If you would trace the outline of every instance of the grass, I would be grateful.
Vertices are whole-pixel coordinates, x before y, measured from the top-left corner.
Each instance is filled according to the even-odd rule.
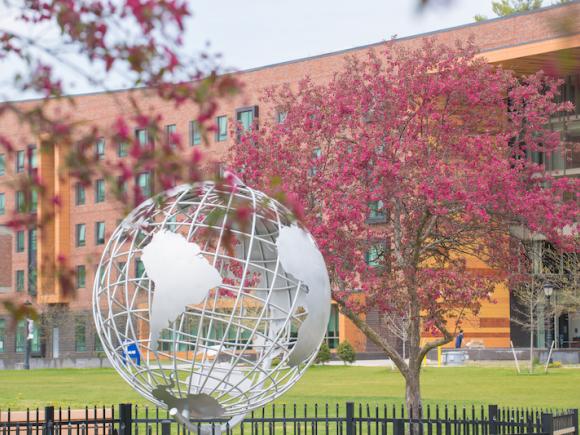
[[[548,375],[518,376],[513,369],[464,367],[460,368],[425,368],[422,373],[422,390],[425,403],[478,405],[492,403],[505,406],[559,408],[580,408],[580,369],[553,369]],[[128,402],[145,405],[149,403],[135,392],[111,369],[48,369],[29,371],[0,371],[0,409],[23,409],[50,405],[82,408],[86,405],[106,405]],[[373,404],[400,404],[404,395],[404,385],[402,377],[398,373],[387,368],[375,367],[357,367],[327,366],[310,368],[300,382],[276,402],[289,404],[342,403],[348,400]]]

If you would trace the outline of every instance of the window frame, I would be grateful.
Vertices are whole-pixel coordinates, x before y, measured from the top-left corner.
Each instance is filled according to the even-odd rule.
[[[106,237],[105,232],[106,230],[105,225],[105,221],[99,221],[95,222],[95,245],[104,245],[105,243]],[[102,227],[102,238],[99,238],[99,232]]]
[[[5,214],[6,212],[6,196],[4,192],[3,192],[1,193],[0,194],[0,216]]]
[[[84,223],[77,223],[75,226],[75,246],[78,247],[82,247],[86,246],[86,224]],[[81,241],[81,228],[82,230],[82,234],[83,236]]]
[[[81,206],[86,204],[86,189],[84,185],[80,182],[75,183],[75,205],[77,206]]]
[[[101,178],[102,179],[99,179],[95,180],[95,203],[102,203],[106,201],[106,191],[105,180]],[[99,190],[99,186],[102,186],[102,196],[99,191]]]
[[[97,160],[103,160],[105,159],[106,147],[105,137],[100,137],[95,144],[95,156]]]
[[[86,266],[84,265],[77,265],[76,268],[76,288],[79,289],[86,288]]]
[[[21,253],[25,251],[25,234],[24,230],[18,230],[15,235],[16,239],[15,248],[17,253]]]
[[[172,136],[177,133],[177,131],[176,124],[169,124],[165,126],[165,130],[166,142],[168,146],[172,148],[176,148],[177,147],[177,143],[172,142]]]
[[[200,145],[202,141],[202,138],[200,126],[199,122],[195,120],[191,120],[193,121],[190,121],[189,126],[190,146],[193,146]]]
[[[26,155],[24,150],[18,150],[16,153],[16,158],[15,165],[16,173],[20,173],[24,172],[25,168],[25,165]]]
[[[25,287],[25,272],[23,269],[19,269],[15,271],[15,291],[18,292],[23,292]]]
[[[75,331],[74,335],[75,339],[75,352],[87,352],[87,330],[86,319],[78,317],[75,320]]]
[[[0,176],[2,176],[6,174],[6,156],[4,153],[0,153]]]
[[[216,142],[222,142],[227,140],[228,138],[228,119],[227,115],[221,115],[216,117]],[[221,126],[221,121],[225,121],[224,131],[222,133],[221,129],[222,125]]]
[[[236,109],[236,120],[237,136],[238,138],[243,134],[251,130],[254,125],[256,129],[258,128],[259,110],[257,104],[252,106],[247,106]],[[240,124],[242,124],[241,115],[247,112],[251,112],[252,114],[251,126],[247,128],[240,128]]]

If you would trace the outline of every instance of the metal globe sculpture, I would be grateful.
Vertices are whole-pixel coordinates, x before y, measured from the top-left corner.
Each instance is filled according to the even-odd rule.
[[[168,408],[173,416],[186,424],[192,419],[240,416],[275,399],[295,384],[315,357],[326,330],[330,312],[330,285],[323,258],[309,233],[297,225],[288,209],[269,197],[240,183],[230,185],[204,182],[178,187],[148,200],[137,207],[117,227],[108,241],[97,270],[93,292],[93,310],[97,331],[110,362],[127,382],[145,397],[160,406]]]

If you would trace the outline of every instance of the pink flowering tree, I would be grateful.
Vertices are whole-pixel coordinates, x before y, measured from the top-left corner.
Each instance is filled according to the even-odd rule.
[[[512,234],[522,227],[541,234],[570,250],[579,248],[572,228],[579,214],[578,202],[564,199],[578,191],[579,179],[553,178],[527,157],[532,152],[549,153],[559,145],[559,133],[545,129],[553,115],[570,109],[569,105],[556,103],[557,82],[541,74],[519,78],[476,57],[476,49],[470,44],[450,48],[428,42],[419,49],[407,50],[392,44],[386,52],[351,57],[329,83],[320,84],[306,78],[296,85],[267,90],[264,99],[280,121],[265,122],[233,146],[231,164],[246,182],[294,204],[323,252],[333,285],[333,296],[343,313],[395,363],[405,379],[407,405],[414,414],[420,410],[420,366],[428,351],[451,341],[467,315],[477,315],[483,300],[492,300],[494,287],[514,277],[519,241]],[[391,319],[408,340],[407,360],[392,342],[364,320],[372,309]],[[420,339],[431,332],[432,340]]]
[[[200,151],[185,154],[184,140],[177,133],[164,131],[163,111],[167,107],[178,109],[186,105],[193,109],[203,137],[213,128],[209,124],[217,107],[216,100],[236,92],[238,85],[231,76],[220,74],[218,57],[204,52],[193,54],[184,49],[185,24],[191,15],[188,2],[183,0],[130,0],[118,1],[31,0],[22,2],[7,1],[2,4],[3,23],[0,27],[0,63],[5,71],[13,71],[13,75],[3,74],[2,90],[11,89],[10,96],[0,94],[0,125],[17,125],[23,136],[15,135],[14,129],[0,128],[0,151],[10,162],[17,149],[27,149],[27,144],[34,138],[40,145],[39,154],[57,145],[66,151],[66,166],[59,169],[70,172],[74,181],[89,184],[96,177],[106,179],[119,199],[130,208],[144,199],[139,188],[125,191],[124,183],[143,171],[155,169],[159,181],[155,186],[162,190],[178,182],[197,180],[200,175]],[[8,174],[11,189],[24,191],[27,202],[22,210],[12,211],[6,220],[8,225],[15,229],[31,226],[42,227],[54,216],[49,212],[38,215],[30,212],[35,194],[38,202],[58,206],[62,199],[52,195],[36,171],[25,171],[21,174]],[[108,126],[77,116],[77,99],[70,95],[78,84],[88,84],[112,100],[119,116]],[[95,154],[95,145],[100,137],[115,144],[126,143],[128,157],[118,162],[99,159]],[[72,271],[67,267],[68,259],[61,256],[57,264],[47,265],[58,277],[65,292],[72,291]],[[18,317],[31,314],[29,308],[7,299],[3,304]],[[142,146],[133,133],[135,128],[148,129],[150,146]],[[120,94],[111,91],[111,82],[136,90]],[[33,100],[24,102],[10,101],[16,95],[33,96]]]

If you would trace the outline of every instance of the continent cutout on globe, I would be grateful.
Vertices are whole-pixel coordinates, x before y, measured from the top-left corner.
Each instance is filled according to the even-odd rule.
[[[150,348],[155,352],[158,348],[158,341],[161,331],[169,326],[181,314],[186,310],[187,305],[195,305],[203,302],[211,289],[222,284],[222,278],[217,269],[213,267],[201,253],[200,247],[195,243],[188,242],[182,235],[165,230],[161,230],[153,235],[151,242],[143,248],[142,260],[148,277],[153,281],[155,288],[150,308]]]
[[[297,307],[303,307],[308,315],[299,328],[296,342],[288,358],[288,365],[294,366],[304,362],[319,346],[326,332],[330,314],[331,300],[330,284],[324,259],[311,236],[296,225],[282,227],[276,242],[280,262],[285,271],[308,287],[307,292],[301,291],[298,297]]]

